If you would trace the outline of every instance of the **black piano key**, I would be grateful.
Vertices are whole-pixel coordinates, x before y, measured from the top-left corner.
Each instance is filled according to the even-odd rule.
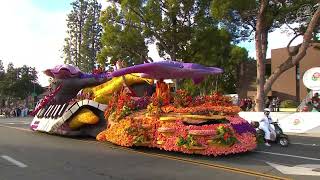
[[[53,109],[54,109],[55,105],[50,105],[50,106],[46,114],[45,113],[45,118],[49,118],[51,116],[49,116]]]
[[[49,118],[52,118],[55,111],[58,106],[59,105],[54,105],[54,106],[49,115],[48,114]]]
[[[48,107],[49,106],[46,106],[42,108],[37,115],[38,118],[42,118]]]
[[[68,107],[68,103],[67,103],[63,104],[63,105],[58,114],[57,113],[58,117],[61,117],[64,113]]]
[[[50,109],[51,109],[51,105],[48,105],[46,108],[46,109],[43,113],[41,117],[42,118],[44,118],[47,114]]]
[[[55,119],[56,119],[57,115],[60,110],[62,106],[63,105],[58,105],[54,112],[53,113],[51,117]]]

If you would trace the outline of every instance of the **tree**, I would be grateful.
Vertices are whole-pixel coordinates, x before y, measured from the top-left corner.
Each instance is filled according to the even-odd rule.
[[[101,46],[101,41],[100,43],[102,28],[99,22],[100,15],[101,9],[101,4],[100,4],[95,0],[91,0],[93,1],[89,1],[88,8],[88,16],[85,22],[83,32],[84,32],[83,37],[82,50],[83,48],[83,62],[82,67],[87,70],[85,71],[87,72],[92,70],[97,62],[97,54],[100,50]]]
[[[5,72],[2,60],[0,60],[0,82],[4,77]]]
[[[4,72],[4,68],[2,60],[0,60],[0,72]]]
[[[73,8],[70,13],[67,17],[67,36],[65,39],[65,44],[63,50],[65,57],[65,63],[72,64],[78,66],[82,71],[87,72],[91,72],[95,66],[97,62],[96,58],[97,54],[100,50],[101,45],[100,44],[101,32],[102,30],[99,21],[101,8],[101,4],[98,3],[97,0],[76,0],[70,4]]]
[[[318,42],[317,36],[316,36],[319,30],[320,16],[320,5],[312,15],[310,20],[306,26],[306,27],[301,26],[297,29],[301,30],[294,33],[296,34],[287,45],[288,56],[284,63],[283,63],[278,67],[275,70],[267,80],[264,86],[264,92],[267,93],[270,91],[272,85],[275,81],[282,73],[291,68],[297,65],[303,58],[306,54],[306,52],[312,42]],[[303,36],[303,41],[300,45],[294,46],[292,50],[291,51],[290,46],[294,39],[295,39],[299,36]]]
[[[101,21],[104,31],[102,37],[102,49],[99,55],[99,62],[103,64],[112,64],[119,59],[125,60],[129,65],[138,64],[150,59],[148,55],[148,45],[155,43],[161,57],[167,58],[173,60],[182,60],[185,62],[193,62],[211,66],[218,66],[224,68],[226,72],[218,78],[222,81],[228,79],[228,83],[221,84],[221,90],[229,92],[233,91],[236,81],[234,69],[236,64],[243,60],[247,59],[247,53],[245,49],[238,48],[230,43],[232,37],[226,30],[219,28],[219,23],[210,16],[210,0],[205,0],[199,1],[195,0],[189,1],[165,1],[150,0],[146,1],[109,1],[114,3],[102,11]],[[214,89],[215,84],[212,77],[198,87],[200,88],[197,92],[204,92],[206,87],[211,90]],[[239,55],[240,59],[234,55],[241,52],[245,57]]]
[[[264,104],[264,99],[265,95],[271,88],[271,86],[277,77],[289,68],[283,68],[290,66],[284,65],[280,69],[268,79],[267,83],[265,83],[265,67],[266,53],[268,45],[268,33],[280,27],[284,24],[292,22],[296,18],[293,13],[295,13],[303,4],[308,3],[315,5],[316,1],[312,0],[247,0],[243,1],[221,0],[212,0],[212,15],[221,20],[226,27],[232,32],[236,38],[248,38],[251,33],[255,31],[255,37],[254,35],[256,50],[257,74],[257,80],[256,111],[262,111]],[[304,42],[309,42],[311,37],[307,35]],[[313,20],[317,23],[318,17]],[[306,48],[309,43],[304,43]]]
[[[13,64],[9,62],[7,69],[7,70],[4,74],[4,78],[0,79],[0,94],[4,97],[9,100],[21,100],[25,99],[30,95],[33,93],[40,94],[43,92],[43,88],[37,83],[37,72],[34,67],[29,67],[25,65],[19,68],[15,68]]]

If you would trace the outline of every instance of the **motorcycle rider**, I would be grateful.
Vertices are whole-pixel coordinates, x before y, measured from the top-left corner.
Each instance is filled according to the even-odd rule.
[[[270,110],[269,108],[265,108],[264,111],[264,117],[260,120],[259,125],[259,129],[263,130],[265,134],[264,138],[265,140],[265,145],[268,146],[272,146],[268,143],[271,142],[271,136],[272,134],[274,138],[275,136],[275,132],[273,128],[271,127],[270,123],[272,123],[272,119],[270,115]]]

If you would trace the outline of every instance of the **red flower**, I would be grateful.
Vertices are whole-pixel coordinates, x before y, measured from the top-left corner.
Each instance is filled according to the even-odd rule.
[[[229,133],[225,133],[223,137],[223,138],[225,141],[230,137]]]

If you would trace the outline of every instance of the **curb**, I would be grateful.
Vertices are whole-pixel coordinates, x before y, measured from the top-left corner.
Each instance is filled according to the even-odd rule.
[[[320,133],[284,133],[288,135],[298,136],[311,137],[320,138]]]

